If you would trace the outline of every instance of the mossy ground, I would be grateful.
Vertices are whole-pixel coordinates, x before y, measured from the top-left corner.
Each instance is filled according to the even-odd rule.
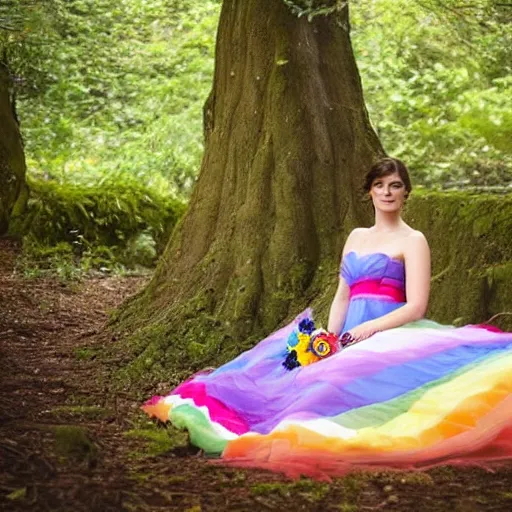
[[[57,454],[74,462],[82,462],[87,460],[90,464],[96,460],[97,454],[97,448],[94,443],[89,437],[85,429],[74,425],[60,425],[54,428],[55,442],[55,449]]]
[[[139,426],[135,425],[123,434],[129,439],[136,439],[142,441],[143,450],[139,449],[131,454],[136,458],[140,458],[156,456],[168,453],[178,448],[186,448],[188,444],[188,437],[186,433],[169,426],[156,425],[155,423],[139,417],[136,422]]]
[[[0,509],[12,511],[40,510],[89,512],[93,510],[110,511],[204,511],[289,510],[354,512],[372,510],[386,510],[426,512],[444,510],[465,511],[508,510],[512,502],[510,490],[512,466],[493,464],[490,469],[442,467],[426,471],[375,472],[359,471],[330,482],[319,482],[304,478],[293,481],[278,474],[223,466],[190,448],[183,433],[148,419],[139,409],[140,401],[136,393],[127,389],[112,390],[113,372],[120,361],[90,356],[115,341],[100,328],[107,317],[106,311],[124,296],[143,284],[142,280],[112,278],[86,280],[79,287],[67,288],[56,280],[25,280],[12,274],[14,253],[0,240],[0,332],[4,333],[0,353],[3,371],[0,383]],[[43,309],[34,306],[43,301],[47,304]],[[169,382],[161,381],[162,393]]]

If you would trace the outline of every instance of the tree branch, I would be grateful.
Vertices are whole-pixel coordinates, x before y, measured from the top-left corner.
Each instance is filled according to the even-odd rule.
[[[512,312],[501,312],[492,316],[491,318],[484,322],[484,324],[489,324],[497,318],[501,316],[512,316]]]

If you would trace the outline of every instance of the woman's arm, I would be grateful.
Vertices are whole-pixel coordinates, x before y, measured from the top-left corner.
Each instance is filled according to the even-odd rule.
[[[350,334],[358,341],[365,339],[376,332],[398,327],[412,321],[422,318],[426,313],[430,288],[430,279],[431,273],[430,250],[427,242],[423,234],[418,232],[410,236],[404,249],[406,284],[406,304],[399,308],[383,316],[364,323],[350,330]]]
[[[341,334],[341,330],[344,324],[349,302],[350,289],[344,278],[340,274],[339,282],[333,301],[330,308],[327,330],[339,336]],[[354,240],[362,233],[365,231],[365,228],[356,228],[348,236],[343,249],[341,265],[343,264],[343,259],[348,252],[350,252],[354,244]]]
[[[344,323],[349,302],[349,287],[343,277],[340,276],[338,286],[332,303],[330,309],[327,330],[339,336]]]

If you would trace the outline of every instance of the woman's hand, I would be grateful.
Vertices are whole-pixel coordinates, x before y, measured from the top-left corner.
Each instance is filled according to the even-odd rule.
[[[375,325],[372,321],[368,321],[361,324],[353,328],[348,331],[352,338],[352,340],[349,344],[357,343],[366,339],[370,337],[378,331]]]

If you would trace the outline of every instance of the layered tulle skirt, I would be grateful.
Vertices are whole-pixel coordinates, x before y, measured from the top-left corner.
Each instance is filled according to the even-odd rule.
[[[153,397],[142,407],[147,413],[189,431],[191,442],[208,453],[220,455],[226,462],[271,469],[294,475],[322,476],[340,474],[355,466],[423,467],[446,462],[480,461],[512,457],[512,334],[480,326],[448,327],[424,320],[377,334],[314,364],[289,370],[282,366],[287,354],[286,339],[305,313],[289,325],[271,335],[256,346],[213,372],[197,374],[166,396]]]

